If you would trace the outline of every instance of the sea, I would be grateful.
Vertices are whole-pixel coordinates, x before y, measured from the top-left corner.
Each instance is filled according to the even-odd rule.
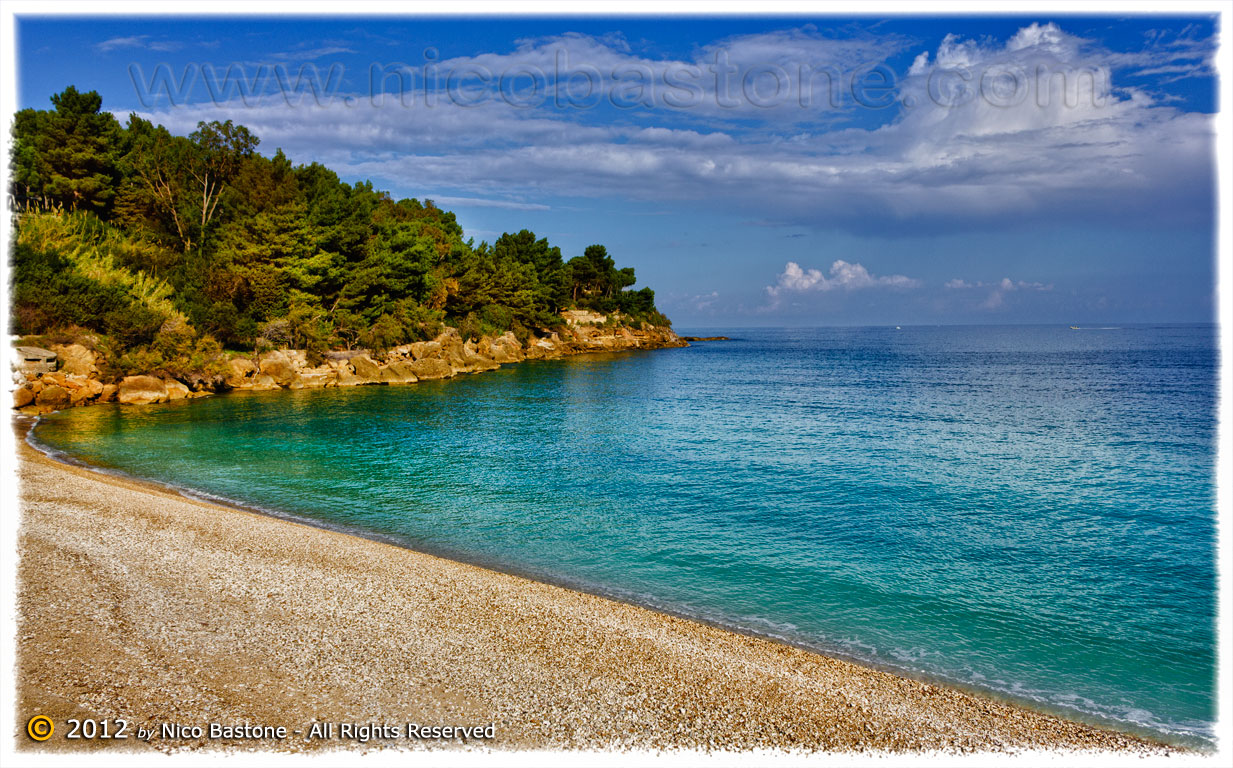
[[[45,450],[104,469],[177,487],[185,492],[615,598],[1078,719],[1193,747],[1211,744],[1216,702],[1216,513],[1217,329],[1212,324],[1073,328],[1064,325],[711,329],[694,332],[732,337],[682,348],[531,361],[483,374],[409,385],[237,393],[142,407],[100,405],[42,417],[30,439]]]

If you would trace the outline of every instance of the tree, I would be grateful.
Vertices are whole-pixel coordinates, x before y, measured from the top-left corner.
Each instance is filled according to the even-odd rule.
[[[224,121],[198,122],[198,129],[189,137],[197,151],[190,153],[187,172],[195,183],[195,190],[200,189],[200,219],[199,226],[203,236],[208,223],[213,219],[226,185],[237,173],[243,160],[251,157],[259,141],[246,127],[236,125],[230,120]]]
[[[545,313],[555,314],[569,299],[564,263],[559,248],[550,246],[546,238],[536,240],[534,233],[524,229],[514,235],[505,232],[492,246],[493,253],[499,262],[511,262],[531,265],[534,284],[532,288],[538,310]]]
[[[166,230],[173,230],[185,254],[204,240],[208,227],[218,214],[220,203],[244,161],[252,156],[258,140],[248,129],[228,121],[198,122],[198,129],[187,138],[174,136],[165,128],[133,116],[130,120],[123,168],[132,181],[127,185],[120,212],[125,220],[161,220]]]
[[[101,112],[102,99],[96,91],[81,93],[72,85],[50,98],[55,111],[22,110],[16,117],[14,125],[13,186],[10,191],[14,198],[29,203],[37,200],[45,204],[58,204],[70,210],[84,209],[105,216],[114,197],[116,180],[115,155],[119,126],[112,114]]]
[[[129,120],[126,138],[127,150],[121,162],[121,169],[126,177],[117,205],[117,217],[122,225],[150,229],[157,235],[173,235],[186,254],[192,247],[195,236],[192,226],[193,217],[183,171],[190,149],[187,140],[172,135],[167,129],[133,115]]]
[[[14,201],[22,208],[38,205],[45,208],[48,202],[45,195],[45,185],[50,172],[47,160],[39,147],[42,138],[47,112],[25,109],[16,113],[13,132],[12,185],[10,191]]]

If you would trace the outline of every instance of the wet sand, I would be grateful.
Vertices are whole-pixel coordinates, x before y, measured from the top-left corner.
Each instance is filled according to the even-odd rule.
[[[22,517],[19,535],[17,744],[23,750],[246,748],[278,750],[484,747],[498,749],[777,749],[842,751],[1105,750],[1157,755],[1179,750],[1110,731],[633,606],[332,531],[188,499],[172,491],[56,462],[18,441]],[[133,738],[120,742],[63,739],[68,718],[125,718],[130,728],[218,724],[287,727],[286,739]],[[361,743],[354,737],[306,739],[314,722],[396,725],[400,736]],[[410,722],[433,726],[494,726],[494,738],[407,739]],[[40,744],[25,737],[26,720],[37,713],[55,720],[55,736]]]

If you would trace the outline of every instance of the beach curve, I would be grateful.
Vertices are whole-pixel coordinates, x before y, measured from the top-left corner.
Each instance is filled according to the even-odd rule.
[[[634,606],[349,535],[191,499],[157,486],[61,463],[17,440],[21,509],[18,598],[18,714],[41,713],[54,717],[123,718],[134,724],[256,724],[307,730],[313,722],[494,726],[495,737],[466,743],[499,749],[789,749],[834,751],[1111,750],[1158,754],[1179,750],[1126,735]],[[283,740],[243,741],[194,739],[127,742],[127,748],[172,749],[234,745],[289,751],[357,746],[355,742],[294,736]],[[403,739],[368,742],[366,746],[449,747],[462,741]],[[22,739],[24,749],[74,749],[99,745],[58,740],[37,744]]]

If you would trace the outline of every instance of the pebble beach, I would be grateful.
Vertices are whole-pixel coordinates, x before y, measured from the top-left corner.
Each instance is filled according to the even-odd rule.
[[[1177,750],[1150,741],[634,606],[357,537],[191,499],[163,488],[60,463],[31,448],[17,435],[20,496],[17,663],[18,744],[24,750],[150,749],[161,750],[242,748],[291,752],[324,749],[642,749],[924,752],[1074,750],[1163,755]],[[71,741],[58,737],[67,718],[121,719],[156,732],[149,740]],[[33,714],[46,714],[56,722],[57,737],[38,744],[24,737],[25,722]],[[210,723],[261,728],[262,738],[208,738]],[[373,728],[309,739],[315,724],[389,726],[400,733]],[[206,728],[205,735],[164,738],[159,728],[165,723]],[[267,737],[278,726],[288,729],[285,738]],[[408,737],[409,722],[427,729]]]

